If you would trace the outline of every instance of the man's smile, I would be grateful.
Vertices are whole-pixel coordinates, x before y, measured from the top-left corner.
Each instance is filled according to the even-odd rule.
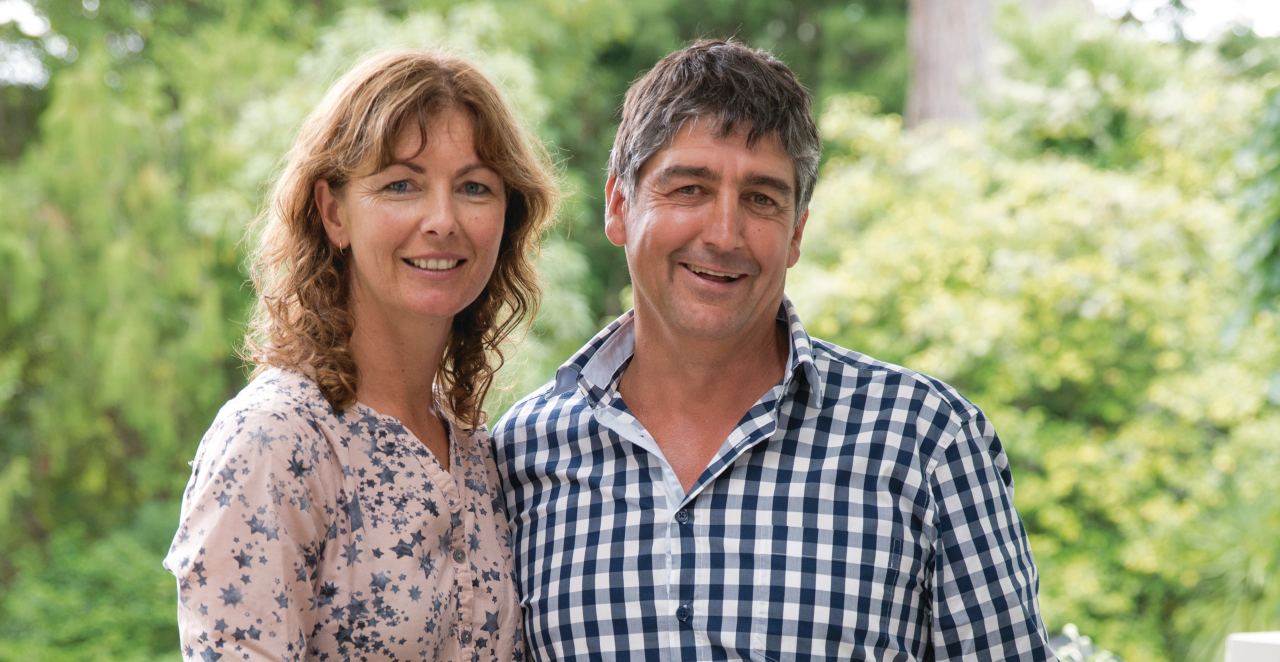
[[[680,264],[698,277],[702,279],[720,283],[727,283],[736,281],[747,274],[740,273],[716,271],[708,268],[685,263]]]

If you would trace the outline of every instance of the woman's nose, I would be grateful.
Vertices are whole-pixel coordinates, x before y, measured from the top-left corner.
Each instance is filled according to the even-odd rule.
[[[456,231],[458,215],[451,196],[438,186],[434,191],[425,196],[419,211],[421,216],[418,222],[419,231],[424,234],[433,234],[439,236],[447,236]]]

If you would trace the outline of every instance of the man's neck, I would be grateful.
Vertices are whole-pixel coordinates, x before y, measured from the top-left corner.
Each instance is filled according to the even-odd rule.
[[[739,337],[709,341],[688,338],[664,332],[662,324],[646,324],[646,316],[636,315],[635,353],[619,384],[619,391],[626,405],[655,440],[686,491],[690,490],[723,443],[753,404],[782,378],[789,350],[787,330],[772,317],[761,321]]]
[[[669,331],[660,324],[649,324],[638,314],[635,323],[635,352],[626,374],[631,391],[650,392],[673,405],[688,403],[692,408],[701,409],[713,402],[736,402],[749,396],[753,402],[781,378],[789,351],[786,331],[772,318],[755,325],[737,337],[712,340],[691,338]]]

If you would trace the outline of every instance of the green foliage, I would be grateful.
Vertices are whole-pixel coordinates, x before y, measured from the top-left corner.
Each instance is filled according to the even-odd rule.
[[[39,660],[43,662],[177,662],[176,586],[172,576],[159,567],[176,525],[177,503],[145,507],[136,522],[96,541],[71,526],[53,535],[40,553],[30,548],[18,559],[18,579],[0,602],[0,662]]]
[[[1243,160],[1256,164],[1263,171],[1250,188],[1247,200],[1248,210],[1265,220],[1265,224],[1242,254],[1241,265],[1250,278],[1250,286],[1255,304],[1272,310],[1280,300],[1280,92],[1273,92],[1267,103],[1260,122],[1252,140],[1242,149],[1240,155]]]
[[[0,173],[0,283],[0,520],[0,578],[11,574],[9,551],[77,522],[92,539],[124,523],[139,503],[176,496],[186,479],[185,460],[216,409],[244,383],[238,360],[233,356],[249,294],[244,288],[238,237],[210,232],[200,223],[200,201],[238,167],[226,148],[228,132],[244,103],[267,81],[287,74],[302,46],[274,4],[248,16],[245,5],[231,3],[218,20],[187,27],[183,34],[152,32],[156,26],[190,22],[167,9],[147,21],[116,5],[104,5],[101,23],[69,20],[56,28],[83,40],[76,66],[59,71],[49,87],[49,104],[40,119],[41,141],[28,147],[19,162]],[[102,39],[123,21],[150,38],[146,57]]]
[[[788,287],[817,336],[947,379],[988,412],[1004,439],[1016,478],[1016,503],[1026,523],[1041,572],[1041,604],[1051,632],[1071,622],[1129,662],[1219,659],[1227,632],[1280,627],[1280,595],[1275,579],[1280,558],[1280,505],[1266,485],[1280,465],[1280,409],[1267,395],[1280,363],[1280,340],[1274,315],[1238,316],[1247,291],[1235,259],[1255,228],[1240,215],[1249,169],[1233,158],[1262,105],[1270,83],[1240,76],[1211,48],[1189,50],[1133,40],[1106,24],[1031,26],[1011,20],[1023,34],[1007,35],[1016,52],[984,133],[942,129],[903,133],[898,117],[873,115],[874,102],[857,96],[830,103],[821,123],[825,137],[843,154],[829,160],[814,200],[802,259]]]
[[[0,659],[176,659],[172,580],[159,566],[194,446],[219,406],[245,382],[235,355],[248,302],[242,237],[303,115],[341,71],[370,48],[449,44],[503,82],[518,108],[559,157],[569,197],[563,224],[544,244],[539,262],[548,294],[531,333],[513,342],[489,409],[496,414],[541,382],[605,320],[628,305],[626,261],[602,234],[603,169],[625,87],[656,60],[689,39],[735,35],[779,53],[817,93],[828,159],[790,291],[817,336],[948,379],[985,409],[998,426],[1014,464],[1018,499],[1041,570],[1042,604],[1051,631],[1071,622],[1129,661],[1219,659],[1226,632],[1280,627],[1280,513],[1271,479],[1280,470],[1280,320],[1270,308],[1253,315],[1249,303],[1279,293],[1280,105],[1275,41],[1231,37],[1216,46],[1164,46],[1130,38],[1111,25],[1066,19],[1035,26],[1011,9],[998,19],[1010,61],[984,103],[991,121],[980,131],[902,131],[899,117],[906,85],[905,1],[625,0],[433,0],[369,3],[197,0],[183,3],[103,2],[92,16],[77,2],[39,5],[80,54],[74,62],[48,60],[52,78],[43,90],[2,88],[0,185]],[[144,39],[141,52],[118,47],[130,35]]]
[[[0,643],[0,660],[176,659],[173,580],[159,565],[176,517],[164,509],[164,534],[140,538],[141,530],[121,529],[143,503],[170,503],[188,479],[186,462],[217,408],[245,382],[236,352],[251,291],[245,284],[243,234],[300,119],[338,73],[369,49],[400,44],[443,45],[467,52],[507,85],[520,112],[535,122],[548,112],[528,59],[502,45],[502,21],[491,5],[477,4],[396,20],[366,9],[344,12],[332,27],[315,34],[290,24],[295,15],[311,26],[308,7],[229,5],[217,8],[189,6],[207,20],[191,21],[162,8],[152,24],[137,26],[149,36],[146,58],[86,44],[75,66],[56,73],[41,122],[42,138],[0,176],[0,419]],[[538,351],[562,353],[593,331],[584,299],[575,294],[586,268],[576,248],[557,239],[546,247],[550,293],[535,338],[515,350],[512,365],[528,367],[517,380],[521,390],[544,378],[552,359]],[[89,31],[98,25],[71,22],[63,32]]]
[[[1059,662],[1124,662],[1109,651],[1095,647],[1090,637],[1082,636],[1074,624],[1069,623],[1063,626],[1063,631],[1059,636],[1051,638],[1050,644]]]

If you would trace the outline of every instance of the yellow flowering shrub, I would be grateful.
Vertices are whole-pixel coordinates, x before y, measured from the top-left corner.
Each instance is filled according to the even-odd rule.
[[[875,115],[876,101],[854,96],[830,102],[820,124],[831,152],[811,208],[802,259],[787,285],[815,336],[946,380],[988,412],[1013,462],[1016,504],[1025,521],[1041,574],[1041,607],[1051,632],[1071,623],[1130,662],[1219,659],[1227,632],[1280,627],[1280,507],[1271,476],[1280,475],[1280,339],[1272,313],[1251,314],[1237,258],[1258,224],[1242,214],[1241,192],[1252,173],[1232,156],[1255,121],[1270,82],[1241,78],[1209,47],[1188,51],[1135,40],[1104,24],[1050,24],[1042,35],[1023,22],[1018,57],[991,103],[991,118],[981,131],[932,126],[904,132],[897,116]]]

